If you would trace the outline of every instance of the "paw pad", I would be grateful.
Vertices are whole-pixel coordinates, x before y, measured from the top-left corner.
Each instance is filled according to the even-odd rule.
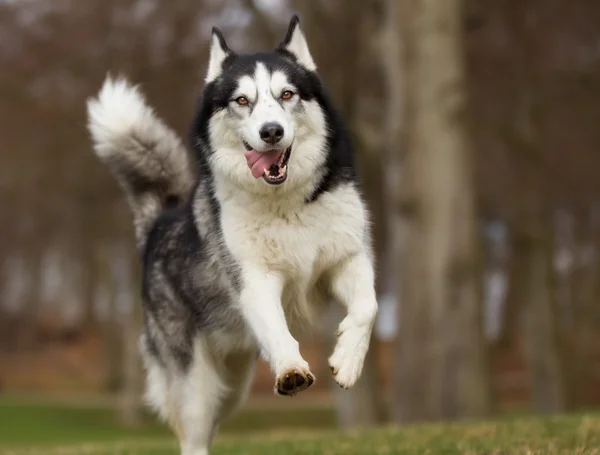
[[[285,372],[277,378],[275,388],[276,393],[280,395],[292,396],[299,392],[308,388],[314,383],[315,377],[309,372],[304,372],[294,369]]]

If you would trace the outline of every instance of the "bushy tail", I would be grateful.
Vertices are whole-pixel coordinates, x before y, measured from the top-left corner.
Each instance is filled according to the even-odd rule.
[[[133,211],[138,246],[144,246],[152,223],[164,208],[187,197],[194,183],[194,168],[189,154],[175,133],[160,120],[146,103],[144,97],[137,87],[130,84],[124,78],[112,79],[109,75],[96,98],[89,99],[87,103],[88,115],[88,128],[92,137],[95,154],[105,163],[124,189]]]

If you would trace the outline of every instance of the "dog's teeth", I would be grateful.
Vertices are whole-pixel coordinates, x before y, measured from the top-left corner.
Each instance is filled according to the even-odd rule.
[[[280,170],[280,174],[285,174],[287,171],[287,165],[284,165]]]
[[[266,170],[265,168],[264,173],[268,178],[270,175],[270,171],[267,169]]]

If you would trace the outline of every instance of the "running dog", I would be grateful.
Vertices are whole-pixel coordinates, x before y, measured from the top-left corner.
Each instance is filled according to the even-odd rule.
[[[353,387],[361,373],[377,311],[369,219],[355,172],[352,146],[346,127],[322,83],[297,17],[293,17],[283,42],[274,51],[240,55],[230,49],[219,29],[213,29],[209,62],[203,91],[191,129],[191,145],[188,149],[147,104],[139,88],[123,78],[107,78],[98,95],[88,101],[88,124],[96,156],[106,164],[125,192],[134,215],[137,243],[143,262],[144,328],[140,343],[147,373],[147,400],[178,434],[182,455],[207,455],[221,420],[245,399],[259,354],[274,372],[276,394],[292,396],[310,387],[315,380],[294,336],[300,328],[313,324],[330,300],[338,301],[348,311],[338,328],[336,345],[329,360],[333,378],[342,388]]]

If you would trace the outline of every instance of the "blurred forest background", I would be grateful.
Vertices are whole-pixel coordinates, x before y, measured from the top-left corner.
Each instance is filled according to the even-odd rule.
[[[335,408],[340,426],[367,425],[390,420],[405,421],[484,416],[516,408],[548,413],[600,405],[600,2],[592,0],[194,0],[2,0],[0,12],[0,394],[23,393],[56,396],[114,396],[122,419],[133,424],[138,416],[143,378],[136,352],[139,321],[139,269],[130,214],[119,188],[92,154],[86,127],[85,100],[98,90],[107,72],[126,75],[141,86],[160,116],[181,134],[186,135],[206,68],[210,29],[217,24],[237,52],[272,48],[282,40],[292,12],[298,12],[319,71],[352,130],[358,153],[357,160],[373,216],[379,275],[380,316],[363,378],[352,392],[334,387],[326,364],[338,315],[333,310],[319,332],[300,341],[319,382],[289,407],[311,401]],[[272,400],[272,374],[261,364],[250,399],[264,404]]]

